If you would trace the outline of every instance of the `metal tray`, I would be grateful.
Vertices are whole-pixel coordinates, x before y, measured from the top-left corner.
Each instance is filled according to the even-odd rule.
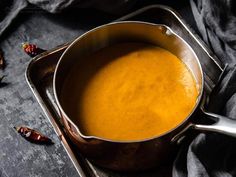
[[[119,177],[133,176],[138,177],[152,177],[160,175],[163,177],[167,176],[171,176],[171,166],[164,166],[148,171],[140,173],[119,173],[100,168],[92,164],[85,158],[77,152],[75,148],[65,134],[63,125],[62,125],[54,97],[52,87],[52,81],[55,68],[60,56],[69,44],[65,44],[56,48],[41,54],[32,59],[26,70],[26,79],[32,91],[44,112],[46,116],[49,120],[62,143],[66,151],[74,165],[77,171],[79,176],[83,177],[87,176],[102,177],[114,176]],[[125,16],[115,21],[128,20],[143,21],[167,25],[180,36],[186,40],[195,51],[199,58],[204,72],[205,84],[205,88],[207,95],[209,95],[217,82],[222,72],[224,67],[214,55],[193,31],[186,24],[180,16],[172,9],[166,6],[158,5],[150,5]]]

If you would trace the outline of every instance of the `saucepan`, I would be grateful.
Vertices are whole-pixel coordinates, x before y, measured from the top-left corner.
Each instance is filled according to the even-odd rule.
[[[54,76],[53,87],[56,100],[66,131],[69,137],[76,146],[78,151],[94,163],[106,168],[123,171],[132,170],[141,170],[160,165],[166,162],[174,156],[177,148],[180,141],[189,129],[196,129],[206,131],[212,131],[236,137],[236,122],[229,118],[204,111],[203,106],[205,101],[203,72],[198,58],[194,51],[181,37],[176,34],[167,26],[160,24],[156,24],[134,21],[124,21],[122,22],[116,22],[100,26],[85,33],[74,40],[62,55],[56,67]],[[90,136],[86,136],[80,131],[79,127],[68,115],[61,103],[61,96],[64,94],[62,89],[67,75],[72,68],[74,64],[85,56],[97,51],[102,48],[121,42],[140,42],[147,43],[161,47],[171,52],[184,62],[193,75],[196,81],[199,93],[195,106],[189,115],[176,127],[159,136],[141,141],[113,141],[104,139],[100,137]],[[202,115],[210,118],[215,122],[212,124],[196,124]],[[91,58],[91,64],[94,62]]]

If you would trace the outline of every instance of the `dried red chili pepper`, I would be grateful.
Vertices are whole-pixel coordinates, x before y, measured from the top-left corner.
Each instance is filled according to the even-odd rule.
[[[38,47],[34,44],[31,44],[27,42],[23,43],[22,42],[22,47],[25,52],[31,57],[34,57],[41,53],[45,51],[45,50]]]
[[[3,52],[0,48],[0,68],[3,69],[5,64],[4,59]]]
[[[39,132],[33,129],[26,127],[14,127],[20,135],[26,139],[27,140],[34,143],[41,144],[53,144],[52,140],[49,138],[43,135]]]

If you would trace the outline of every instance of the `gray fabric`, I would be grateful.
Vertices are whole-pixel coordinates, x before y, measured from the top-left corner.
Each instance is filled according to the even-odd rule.
[[[28,5],[34,5],[39,8],[43,9],[51,13],[57,13],[67,8],[92,8],[104,11],[105,12],[113,14],[122,14],[126,12],[136,1],[137,0],[112,0],[112,4],[110,0],[3,0],[1,1],[0,2],[0,36],[4,31],[10,24],[18,14],[21,10],[25,9]],[[30,7],[32,11],[36,11],[37,9],[30,6],[32,7]]]
[[[201,35],[204,40],[212,49],[216,53],[223,63],[228,63],[229,65],[224,72],[218,85],[214,89],[211,95],[208,110],[210,111],[236,119],[236,65],[233,63],[236,63],[236,18],[235,14],[236,3],[231,0],[217,0],[213,1],[197,0],[196,1],[192,0],[191,5],[195,20]],[[201,133],[192,141],[184,143],[175,161],[173,169],[173,177],[232,177],[236,176],[236,139],[231,137],[214,133]]]
[[[18,14],[19,12],[27,6],[27,2],[24,0],[9,0],[3,1],[5,0],[1,1],[0,2],[0,37],[3,32],[10,24],[13,20]]]
[[[216,0],[212,1],[196,0],[198,1],[191,0],[191,5],[194,17],[196,21],[199,30],[205,42],[207,43],[223,62],[228,63],[235,63],[236,61],[235,56],[236,58],[236,9],[236,2],[232,0]]]
[[[133,0],[88,0],[29,0],[27,1],[43,9],[52,13],[56,13],[59,12],[64,9],[72,6],[73,4],[73,8],[79,7],[82,8],[95,8],[106,12],[113,13],[121,13],[123,12],[131,6],[135,1]]]

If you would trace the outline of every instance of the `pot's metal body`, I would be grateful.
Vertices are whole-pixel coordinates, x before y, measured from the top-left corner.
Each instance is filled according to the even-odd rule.
[[[147,169],[163,164],[170,163],[176,153],[177,149],[177,141],[172,141],[173,137],[181,131],[185,125],[177,130],[177,129],[172,132],[158,138],[152,138],[154,139],[138,142],[115,142],[103,140],[95,138],[85,138],[78,137],[78,135],[69,124],[65,123],[68,121],[64,117],[64,122],[66,126],[67,133],[74,144],[78,147],[78,151],[82,153],[83,155],[96,164],[103,167],[115,170],[124,171],[134,171]]]
[[[172,157],[176,147],[177,141],[185,131],[190,127],[198,129],[211,130],[216,131],[213,127],[196,125],[192,124],[192,119],[195,119],[199,105],[202,100],[203,88],[203,76],[201,66],[197,57],[189,45],[165,25],[160,25],[142,22],[115,22],[115,23],[104,25],[96,28],[86,33],[75,40],[65,51],[58,62],[54,76],[54,92],[56,99],[67,133],[72,141],[77,145],[79,151],[91,160],[101,166],[117,170],[137,170],[149,168],[165,162]],[[179,126],[160,136],[142,141],[128,142],[116,142],[92,136],[86,136],[81,133],[78,127],[67,115],[60,103],[60,95],[63,94],[61,89],[67,74],[75,63],[82,59],[87,55],[107,46],[121,42],[141,42],[153,44],[159,46],[168,50],[174,54],[186,64],[193,74],[195,78],[199,92],[198,98],[195,106],[191,113]]]

